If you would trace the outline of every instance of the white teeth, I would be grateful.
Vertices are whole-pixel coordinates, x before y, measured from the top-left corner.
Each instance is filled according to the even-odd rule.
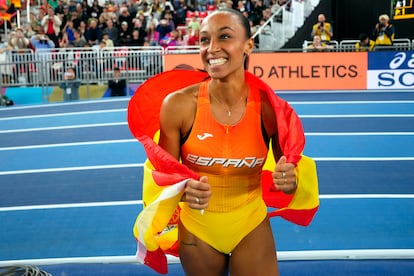
[[[225,63],[226,61],[226,59],[222,58],[218,58],[216,59],[210,59],[209,62],[210,65],[220,65]]]

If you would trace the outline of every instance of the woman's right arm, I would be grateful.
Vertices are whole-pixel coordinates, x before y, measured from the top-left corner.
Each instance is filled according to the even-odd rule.
[[[190,131],[194,121],[197,103],[197,95],[198,87],[197,86],[167,95],[162,105],[160,115],[160,136],[159,145],[178,160],[180,159],[181,138]],[[190,208],[202,210],[208,207],[209,199],[211,195],[211,189],[206,176],[201,176],[200,180],[190,180],[187,182],[183,199],[188,204]]]
[[[160,112],[160,134],[159,145],[165,150],[178,160],[180,159],[180,149],[181,145],[180,143],[182,135],[183,129],[182,131],[183,126],[187,125],[186,120],[192,115],[187,111],[192,109],[191,104],[190,95],[184,91],[179,91],[168,95],[164,100]]]

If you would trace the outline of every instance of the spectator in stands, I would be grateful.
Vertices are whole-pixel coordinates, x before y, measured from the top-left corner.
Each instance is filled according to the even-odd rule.
[[[253,21],[254,25],[260,25],[260,22],[263,18],[263,13],[266,8],[267,7],[263,4],[263,0],[257,0],[255,4],[252,12],[255,14],[255,20]],[[230,0],[226,0],[228,1]]]
[[[72,15],[69,11],[68,6],[65,5],[64,7],[63,14],[59,14],[61,17],[62,24],[61,27],[63,29],[62,27],[65,26],[68,21],[72,20]]]
[[[163,9],[159,0],[153,0],[152,4],[150,9],[153,16],[156,20],[160,20]]]
[[[159,35],[158,37],[159,39],[158,44],[159,44],[161,39],[163,39],[166,35],[172,31],[172,29],[170,25],[169,25],[167,20],[165,19],[161,19],[155,30],[157,31]]]
[[[29,14],[30,20],[30,25],[29,23],[30,32],[37,32],[41,22],[40,21],[36,16],[34,12],[30,12],[30,16]]]
[[[56,15],[61,14],[65,13],[64,12],[64,8],[65,4],[62,0],[59,0],[57,5],[58,6],[54,8],[54,11]]]
[[[77,28],[82,36],[86,39],[86,34],[88,27],[89,26],[87,26],[85,21],[80,21],[80,24],[78,28]]]
[[[187,26],[189,29],[190,27],[193,33],[196,30],[200,30],[200,23],[196,14],[195,12],[192,17],[190,22],[189,22]]]
[[[101,14],[97,21],[97,25],[102,32],[106,27],[107,27],[106,22],[107,19],[104,14]]]
[[[56,9],[58,5],[58,1],[56,0],[48,0],[49,5],[54,9]]]
[[[70,45],[73,47],[84,47],[87,42],[85,38],[81,35],[80,31],[76,30],[74,30],[74,40],[70,42]]]
[[[93,18],[95,19],[90,20],[89,27],[86,31],[85,34],[85,38],[88,42],[89,44],[94,45],[99,45],[99,43],[102,39],[102,33],[101,29],[97,26],[97,19]]]
[[[322,42],[328,43],[332,40],[333,34],[332,25],[328,22],[326,22],[326,18],[324,14],[319,14],[318,17],[318,23],[314,24],[313,27],[311,35],[312,40],[314,36],[318,36],[321,38]]]
[[[195,45],[199,45],[199,41],[200,37],[199,36],[200,32],[199,28],[198,30],[193,31],[195,32],[190,33],[187,44],[191,46]]]
[[[180,44],[179,35],[177,31],[178,30],[172,30],[171,32],[166,34],[160,41],[159,44],[164,48],[166,48],[172,46],[179,46]]]
[[[129,45],[130,41],[132,38],[132,34],[129,27],[127,22],[125,21],[124,20],[121,24],[121,28],[119,34],[119,36],[117,44],[119,46],[125,46]]]
[[[126,22],[130,31],[132,30],[133,23],[132,22],[133,18],[130,14],[127,7],[121,7],[120,10],[120,15],[118,17],[119,22]]]
[[[77,19],[79,22],[82,21],[87,22],[89,17],[88,15],[87,8],[87,4],[86,7],[84,3],[77,3],[75,7],[75,11],[72,11],[72,20],[74,20],[73,18],[74,13],[75,14]],[[78,22],[76,22],[74,21],[75,25],[75,28],[78,28],[79,26]],[[70,6],[69,7],[70,9]]]
[[[69,0],[68,9],[69,7],[69,13],[70,11],[72,13],[76,11],[78,2],[74,0]]]
[[[97,20],[102,12],[102,7],[100,7],[98,2],[99,1],[95,0],[92,2],[92,6],[88,6],[87,10],[88,18],[92,18]]]
[[[61,18],[60,20],[59,16],[55,15],[54,10],[50,7],[47,11],[47,15],[42,19],[41,24],[42,27],[44,32],[54,44],[54,45],[58,47],[58,36],[60,32],[60,27],[62,23]]]
[[[82,20],[80,18],[77,12],[72,12],[71,15],[71,20],[73,23],[73,25],[74,29],[78,29]]]
[[[70,42],[68,38],[68,34],[65,32],[62,33],[62,37],[63,38],[59,39],[59,48],[69,48],[70,46]]]
[[[15,82],[25,82],[30,80],[31,76],[29,72],[29,65],[28,63],[30,58],[29,51],[30,40],[27,38],[25,36],[22,28],[17,28],[15,32],[10,32],[9,39],[9,45],[13,48],[12,62],[17,65],[15,69],[13,78]]]
[[[164,14],[163,18],[166,19],[172,30],[176,29],[176,28],[173,17],[173,13],[171,11],[167,10]]]
[[[161,0],[161,7],[165,12],[165,10],[174,11],[174,7],[172,3],[168,0]]]
[[[246,10],[245,4],[242,0],[238,0],[237,3],[237,5],[236,10],[237,10],[242,13]]]
[[[32,35],[31,41],[30,39],[32,45],[35,50],[42,49],[52,49],[56,47],[56,46],[54,43],[47,35],[43,34],[38,34],[33,36]]]
[[[114,42],[117,42],[119,37],[119,32],[118,28],[114,26],[114,22],[113,19],[109,18],[111,19],[107,19],[106,25],[108,26],[102,32],[107,34],[109,39],[110,39]]]
[[[197,8],[198,11],[206,11],[207,9],[207,0],[198,0],[197,3],[198,3]]]
[[[140,24],[139,28],[143,28],[146,31],[148,27],[148,17],[146,17],[141,13],[137,13],[136,17],[133,19],[134,27],[135,28],[137,28],[137,24],[136,21],[139,21]]]
[[[363,33],[359,35],[359,42],[356,43],[355,46],[356,51],[361,51],[359,52],[368,51],[373,51],[375,46],[375,42],[371,40],[367,34]]]
[[[145,38],[146,37],[142,37],[141,39],[140,35],[139,30],[135,29],[136,30],[133,30],[131,39],[128,43],[128,46],[132,46],[135,47],[139,46],[143,46]]]
[[[311,44],[306,47],[307,51],[316,52],[320,52],[327,51],[331,49],[333,49],[333,47],[322,42],[321,36],[315,35]]]
[[[42,0],[41,3],[41,5],[39,7],[39,13],[46,14],[47,14],[49,8],[53,9],[53,8],[48,2],[48,0]]]
[[[392,46],[394,39],[395,35],[395,31],[394,27],[389,21],[389,16],[385,14],[379,16],[379,23],[377,23],[373,31],[373,38],[375,41],[375,49],[377,50],[382,46]]]
[[[139,9],[139,6],[143,4],[142,3],[138,3],[137,0],[128,0],[127,4],[128,11],[132,18],[136,17],[137,13]]]
[[[149,6],[147,2],[144,1],[140,7],[140,8],[137,13],[137,14],[141,14],[145,17],[147,17],[151,16],[151,11]]]
[[[261,20],[264,20],[265,22],[270,19],[271,15],[272,17],[271,8],[266,7],[262,12],[262,15]]]
[[[30,42],[28,38],[26,38],[23,32],[23,29],[19,28],[17,28],[15,32],[16,33],[11,33],[9,43],[15,52],[22,53],[29,49],[29,44]]]
[[[73,67],[69,67],[63,75],[63,80],[65,81],[61,83],[59,87],[63,89],[63,97],[65,102],[69,101],[78,100],[79,100],[79,88],[81,83],[78,79],[77,81],[76,73],[75,69]]]
[[[110,89],[110,93],[111,97],[120,96],[125,96],[126,94],[126,87],[127,89],[126,81],[125,79],[121,77],[121,73],[120,68],[116,67],[113,72],[113,79],[109,80],[108,83],[108,88]]]
[[[150,22],[149,26],[147,30],[147,34],[146,41],[148,41],[150,47],[151,46],[156,46],[158,45],[159,37],[159,33],[156,29],[156,26],[154,22]]]
[[[12,76],[12,65],[11,58],[7,58],[10,57],[7,53],[12,51],[13,49],[10,44],[5,41],[3,43],[2,38],[2,36],[0,36],[0,70],[1,74],[2,82],[6,84],[11,82]]]
[[[106,47],[109,48],[113,48],[114,46],[113,40],[110,39],[108,33],[104,32],[103,35],[102,41],[100,42],[104,42]]]
[[[67,35],[68,42],[70,42],[74,40],[74,35],[75,29],[73,25],[73,21],[71,20],[69,20],[65,25],[62,31],[62,37],[65,32]]]
[[[174,15],[175,25],[177,26],[186,24],[186,13],[187,7],[185,1],[186,0],[177,0],[179,1],[174,1],[175,17]]]

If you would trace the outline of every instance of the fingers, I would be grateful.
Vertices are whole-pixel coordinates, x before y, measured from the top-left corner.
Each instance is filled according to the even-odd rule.
[[[296,177],[295,168],[294,164],[290,163],[287,163],[286,157],[282,156],[278,161],[276,165],[275,171],[272,174],[273,182],[276,188],[288,194],[293,193],[296,189],[297,185],[296,184]]]
[[[208,202],[211,195],[210,183],[209,185],[208,180],[209,179],[205,176],[201,176],[200,181],[193,180],[189,180],[187,183],[185,190],[185,200],[188,204],[190,208],[202,210],[208,207]]]

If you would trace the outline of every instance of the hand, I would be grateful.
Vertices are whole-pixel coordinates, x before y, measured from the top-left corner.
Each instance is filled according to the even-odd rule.
[[[208,182],[208,178],[205,176],[201,176],[200,181],[194,180],[189,180],[186,185],[185,192],[185,197],[184,201],[187,202],[190,208],[195,209],[202,210],[208,207],[208,202],[211,195],[211,188],[209,183]]]
[[[291,194],[295,192],[297,187],[296,179],[295,166],[294,164],[286,162],[286,157],[282,156],[277,163],[276,166],[274,173],[272,173],[273,182],[275,186],[277,189],[282,191],[287,194]]]

